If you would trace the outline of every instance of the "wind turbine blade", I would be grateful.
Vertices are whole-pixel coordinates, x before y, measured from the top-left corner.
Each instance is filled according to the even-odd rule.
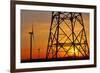
[[[33,31],[33,23],[32,25],[32,33]]]

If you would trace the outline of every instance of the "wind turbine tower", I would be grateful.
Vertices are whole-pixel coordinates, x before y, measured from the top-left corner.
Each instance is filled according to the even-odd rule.
[[[33,24],[32,26],[32,30],[33,31],[29,32],[30,38],[30,62],[32,59],[32,39],[34,39],[33,27]]]

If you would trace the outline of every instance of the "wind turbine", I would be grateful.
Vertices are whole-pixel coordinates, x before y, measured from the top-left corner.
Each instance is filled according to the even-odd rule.
[[[34,39],[34,35],[33,28],[33,23],[32,25],[32,29],[30,33],[29,31],[30,39],[30,62],[32,59],[32,39]]]

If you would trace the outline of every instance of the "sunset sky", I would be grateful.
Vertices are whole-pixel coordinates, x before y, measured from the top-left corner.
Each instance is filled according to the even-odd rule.
[[[29,55],[30,51],[30,37],[29,33],[32,29],[32,24],[33,26],[34,36],[33,43],[32,48],[33,46],[32,50],[33,49],[32,53],[33,53],[32,57],[34,58],[38,58],[38,55],[42,56],[39,58],[44,58],[46,57],[46,53],[48,40],[50,25],[51,21],[52,12],[48,11],[50,12],[46,11],[39,11],[25,10],[21,10],[21,58],[22,60],[27,59],[31,58],[30,57],[30,53]],[[82,13],[83,15],[83,17],[85,28],[88,41],[89,44],[89,35],[90,37],[89,30],[89,14],[87,13]],[[40,54],[38,54],[38,50],[36,49],[40,49]],[[80,28],[79,26],[77,29]]]

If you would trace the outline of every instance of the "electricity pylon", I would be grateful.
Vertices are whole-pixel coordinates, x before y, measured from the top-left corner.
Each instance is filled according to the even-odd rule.
[[[86,32],[83,19],[82,14],[83,13],[69,12],[52,12],[52,17],[51,22],[49,35],[47,48],[46,57],[47,60],[51,60],[64,59],[89,59],[89,47],[87,39]]]

